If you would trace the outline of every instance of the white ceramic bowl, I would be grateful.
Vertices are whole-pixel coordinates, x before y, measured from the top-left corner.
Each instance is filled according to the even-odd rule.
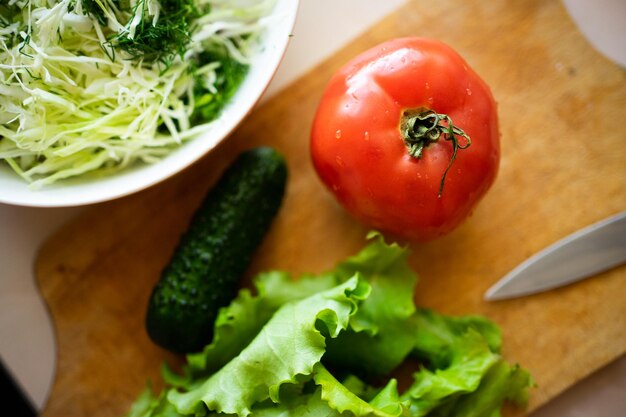
[[[212,124],[209,130],[186,142],[160,161],[150,165],[140,164],[105,178],[84,180],[80,178],[65,181],[37,190],[31,190],[26,182],[13,172],[4,162],[0,160],[0,203],[37,207],[58,207],[77,206],[106,201],[133,193],[153,185],[177,173],[206,154],[231,133],[253,108],[271,81],[285,52],[295,21],[299,0],[277,0],[272,15],[273,24],[264,32],[261,42],[263,46],[253,58],[248,75],[217,121]]]

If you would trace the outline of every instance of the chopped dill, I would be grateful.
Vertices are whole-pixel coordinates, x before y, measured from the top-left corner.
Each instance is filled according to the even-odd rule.
[[[99,0],[80,0],[84,12],[89,15],[96,19],[101,25],[107,25],[107,18],[104,10],[99,3]],[[119,0],[111,0],[115,5],[119,4]]]
[[[15,22],[19,20],[18,17],[22,10],[15,4],[11,5],[7,4],[0,4],[0,28],[7,28]],[[15,45],[19,43],[19,39],[17,37],[17,31],[13,32],[15,33],[9,34],[5,33],[2,37],[8,48],[11,48]]]
[[[0,4],[0,27],[6,27],[13,21],[15,16],[19,14],[21,10],[17,5],[13,4]]]
[[[84,13],[97,20],[100,25],[105,26],[108,22],[107,12],[114,16],[114,9],[130,15],[126,26],[126,30],[109,38],[108,46],[118,48],[124,51],[134,60],[141,60],[145,62],[158,62],[169,68],[177,56],[182,57],[186,51],[191,38],[194,20],[201,15],[194,0],[159,0],[158,5],[158,17],[155,21],[154,11],[150,10],[150,0],[137,0],[132,7],[131,2],[120,0],[80,0]],[[104,52],[114,60],[115,54],[113,50]]]
[[[32,55],[27,54],[24,50],[29,44],[30,43],[31,35],[30,33],[27,33],[26,36],[23,41],[20,45],[18,49],[19,53],[31,58],[32,58]]]
[[[177,55],[182,58],[187,49],[191,39],[192,23],[200,14],[193,0],[161,0],[159,17],[154,25],[151,17],[147,16],[148,10],[147,0],[138,0],[133,11],[134,15],[140,14],[141,19],[132,38],[128,33],[123,33],[115,37],[114,44],[128,53],[134,59],[141,59],[147,62],[160,62],[168,69]]]

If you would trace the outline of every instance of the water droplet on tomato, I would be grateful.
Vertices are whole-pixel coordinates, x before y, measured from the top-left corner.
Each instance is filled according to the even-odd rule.
[[[430,89],[430,84],[431,83],[427,82],[425,84],[425,89],[428,90]]]
[[[342,168],[345,167],[345,163],[343,159],[339,156],[336,156],[336,162],[338,165],[338,166]]]
[[[468,88],[466,90],[468,96],[471,96],[472,95],[472,91]]]
[[[337,130],[335,134],[335,136],[338,140],[339,139],[342,137],[342,133],[341,130]]]
[[[369,132],[367,131],[366,130],[364,134],[364,138],[367,142],[369,139]]]

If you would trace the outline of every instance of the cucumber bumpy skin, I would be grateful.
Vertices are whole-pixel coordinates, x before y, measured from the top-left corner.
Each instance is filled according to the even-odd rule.
[[[212,340],[214,323],[220,308],[230,303],[237,294],[241,277],[249,265],[254,252],[260,244],[279,208],[283,198],[287,176],[287,168],[283,156],[267,146],[244,151],[226,171],[195,213],[188,229],[182,237],[152,294],[149,302],[146,319],[146,328],[151,339],[160,346],[177,353],[187,353],[199,351]]]

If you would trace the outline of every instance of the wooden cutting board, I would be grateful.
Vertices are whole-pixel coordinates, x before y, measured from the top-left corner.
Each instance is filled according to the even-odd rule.
[[[57,375],[44,416],[122,416],[149,379],[158,382],[160,363],[180,360],[154,346],[146,336],[143,323],[148,294],[196,206],[226,165],[243,149],[269,143],[286,155],[290,171],[286,201],[247,275],[273,268],[295,273],[323,271],[362,248],[367,230],[346,214],[320,184],[308,159],[308,131],[325,83],[338,67],[365,49],[393,37],[415,35],[439,38],[453,46],[491,86],[499,104],[502,139],[502,165],[494,187],[463,226],[442,240],[413,247],[412,265],[421,276],[416,295],[417,303],[451,314],[485,314],[503,326],[506,358],[530,368],[537,381],[529,409],[534,409],[576,382],[626,351],[626,268],[617,268],[566,288],[512,301],[488,303],[481,298],[485,290],[505,273],[534,252],[577,229],[626,208],[626,73],[593,50],[573,25],[560,2],[539,0],[473,2],[442,0],[437,2],[411,1],[252,113],[231,138],[185,172],[142,193],[93,207],[61,229],[43,245],[36,266],[38,280],[56,326],[58,349]],[[508,416],[523,414],[520,410],[508,410]]]

